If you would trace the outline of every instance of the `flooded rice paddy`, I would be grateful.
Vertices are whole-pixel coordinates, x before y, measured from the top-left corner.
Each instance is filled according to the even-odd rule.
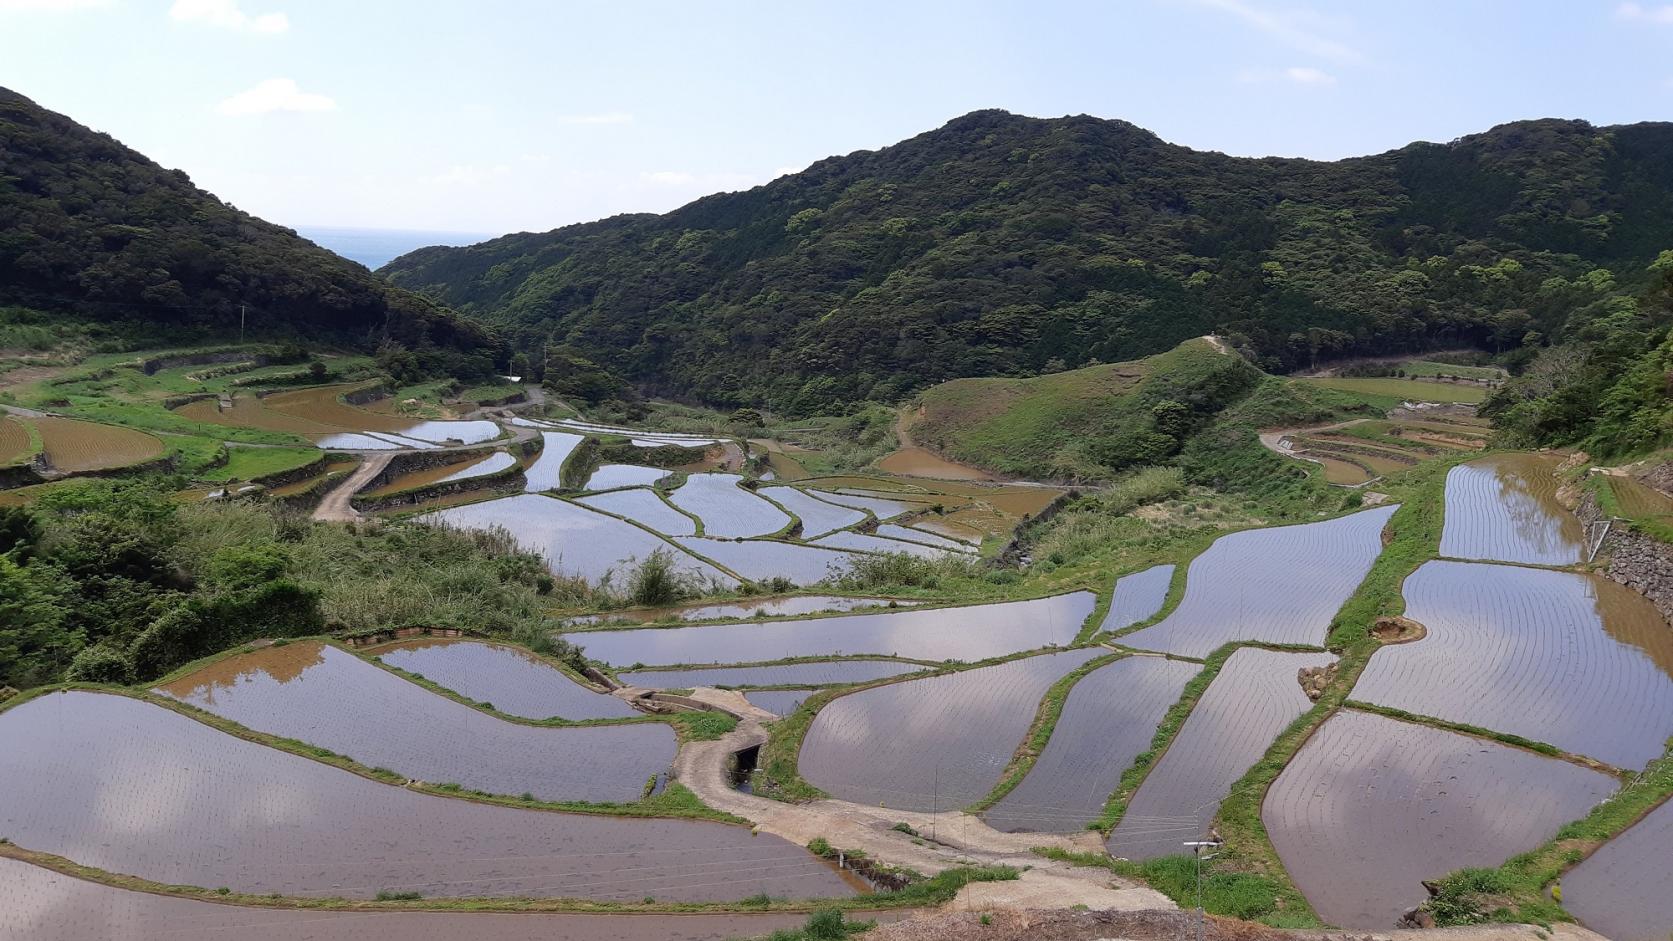
[[[250,941],[469,941],[721,941],[801,925],[806,916],[796,913],[647,915],[450,912],[352,912],[241,907],[126,890],[77,879],[12,859],[0,858],[0,938],[36,941],[90,941],[95,938],[128,941],[209,941],[214,938]]]
[[[1596,851],[1561,880],[1564,906],[1586,926],[1616,941],[1663,941],[1673,934],[1673,886],[1669,880],[1668,853],[1673,844],[1673,801],[1666,801],[1641,820]]]
[[[1178,700],[1185,684],[1201,669],[1196,663],[1135,655],[1101,667],[1079,680],[1070,692],[1049,741],[1023,782],[981,816],[991,825],[1003,831],[1076,832],[1101,815],[1106,801],[1118,786],[1122,774],[1140,753],[1147,750],[1165,713]]]
[[[1552,473],[1558,463],[1553,457],[1530,454],[1505,454],[1454,467],[1448,474],[1445,490],[1445,518],[1439,553],[1445,557],[1549,565],[1569,565],[1583,560],[1584,540],[1581,522],[1556,499],[1557,482]]]
[[[970,804],[987,794],[998,780],[1031,724],[1042,696],[1059,678],[1101,653],[1096,650],[1074,650],[1020,659],[989,667],[875,687],[840,697],[822,707],[805,736],[799,759],[799,772],[808,782],[843,800],[915,811],[949,810]]]
[[[618,674],[621,680],[632,685],[657,688],[784,686],[820,686],[861,683],[927,669],[919,665],[897,661],[856,659],[757,666],[705,668],[681,670],[625,672]],[[581,634],[571,638],[582,642],[589,635]]]
[[[1673,634],[1652,604],[1636,592],[1596,576],[1501,565],[1431,561],[1405,581],[1406,615],[1428,627],[1425,639],[1377,650],[1352,693],[1355,699],[1519,736],[1634,770],[1660,755],[1673,729]]]
[[[677,570],[705,579],[716,579],[728,587],[737,583],[729,576],[634,525],[570,502],[532,494],[523,494],[439,510],[420,517],[424,521],[461,528],[482,529],[505,528],[523,549],[543,555],[555,573],[578,576],[596,583],[608,573],[616,573],[659,550],[672,553]]]
[[[933,547],[920,542],[911,542],[850,531],[840,531],[813,541],[812,545],[873,553],[902,553],[921,558],[938,558],[952,551],[964,551]]]
[[[430,485],[468,479],[501,472],[515,466],[517,460],[507,452],[497,451],[489,454],[397,475],[387,485],[363,492],[365,496],[372,497]]]
[[[793,487],[771,487],[761,489],[760,494],[776,502],[798,517],[802,523],[801,538],[812,539],[824,534],[856,524],[867,518],[863,511],[826,502]]]
[[[544,443],[542,450],[525,470],[525,491],[535,493],[559,488],[564,485],[561,473],[562,466],[576,447],[584,440],[583,436],[561,432],[545,431],[541,433]]]
[[[502,645],[468,640],[426,638],[401,642],[375,651],[384,663],[418,674],[439,685],[478,702],[492,703],[498,712],[531,719],[561,718],[576,720],[638,717],[642,715],[618,698],[592,690],[570,678],[563,671],[527,651]]]
[[[992,480],[993,476],[978,468],[948,460],[922,447],[913,446],[899,449],[883,457],[876,465],[882,470],[899,475],[954,480]]]
[[[604,464],[597,468],[586,482],[584,489],[594,491],[628,487],[648,487],[667,476],[671,473],[665,469],[623,464]]]
[[[949,551],[972,552],[972,548],[966,541],[949,537],[913,527],[894,524],[884,524],[877,527],[876,534],[881,537],[915,542]]]
[[[1536,848],[1567,822],[1581,817],[1615,790],[1617,780],[1601,772],[1482,739],[1348,709],[1336,714],[1318,730],[1271,786],[1262,808],[1262,820],[1294,882],[1326,923],[1353,929],[1393,929],[1401,915],[1430,897],[1421,883],[1460,868],[1495,866],[1515,854]]]
[[[856,509],[871,511],[880,520],[928,508],[930,503],[908,502],[894,499],[850,493],[814,489],[811,493],[822,500]]]
[[[1026,601],[797,620],[684,627],[610,630],[565,634],[564,638],[585,647],[588,657],[617,665],[640,663],[651,665],[750,663],[803,657],[855,655],[892,656],[929,661],[955,659],[971,661],[1072,642],[1095,603],[1095,595],[1084,591]]]
[[[794,585],[809,586],[845,572],[858,557],[852,553],[825,548],[768,540],[735,541],[702,537],[675,537],[674,541],[692,552],[712,560],[745,578],[756,581],[784,578]]]
[[[752,704],[780,716],[785,716],[796,710],[815,691],[810,689],[794,689],[790,690],[760,690],[747,692],[744,697]]]
[[[1110,609],[1099,629],[1105,631],[1117,631],[1149,619],[1162,609],[1176,568],[1173,564],[1155,566],[1120,577],[1114,585]]]
[[[28,419],[40,435],[45,456],[52,468],[66,472],[85,472],[126,466],[157,458],[165,451],[164,443],[157,437],[135,429],[58,417],[42,417]]]
[[[1328,654],[1286,653],[1244,647],[1231,655],[1192,711],[1175,738],[1145,778],[1107,842],[1107,850],[1116,857],[1144,859],[1183,853],[1182,841],[1201,839],[1233,784],[1261,758],[1277,735],[1312,705],[1296,680],[1299,668],[1328,665],[1336,659]]]
[[[1120,644],[1202,658],[1228,642],[1243,640],[1323,646],[1331,619],[1360,583],[1381,550],[1381,531],[1397,507],[1388,505],[1321,522],[1242,531],[1222,537],[1189,564],[1184,595],[1175,611],[1158,623],[1118,639]]]
[[[677,742],[671,727],[660,723],[578,727],[536,727],[513,723],[443,697],[341,650],[312,641],[267,648],[219,661],[162,688],[158,691],[255,730],[320,746],[369,766],[388,768],[412,779],[505,795],[529,793],[542,800],[631,801],[640,797],[647,778],[671,766]]]
[[[686,536],[696,534],[696,524],[691,518],[670,506],[656,493],[650,489],[633,488],[577,498],[577,502],[624,517],[665,535]]]
[[[226,886],[238,892],[370,898],[380,891],[414,891],[429,897],[511,896],[684,901],[739,899],[761,892],[787,897],[844,896],[855,892],[830,868],[785,839],[710,822],[565,814],[496,806],[408,791],[222,733],[163,707],[115,695],[76,691],[47,695],[0,714],[0,828],[17,845],[74,859],[77,863],[171,884]]]
[[[924,602],[883,598],[817,595],[789,595],[776,597],[751,597],[725,603],[675,605],[665,607],[624,609],[603,614],[572,619],[566,623],[573,625],[600,623],[612,620],[619,620],[646,624],[667,621],[733,620],[754,617],[777,617],[880,608],[911,607]]]
[[[671,502],[702,520],[705,534],[711,537],[732,538],[769,535],[791,524],[791,518],[774,504],[739,486],[742,477],[732,474],[691,474],[684,484],[670,494]]]

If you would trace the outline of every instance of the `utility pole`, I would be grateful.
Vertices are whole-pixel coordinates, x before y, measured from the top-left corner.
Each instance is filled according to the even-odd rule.
[[[244,342],[246,313],[246,305],[241,303],[240,308],[240,335],[239,342],[241,346]]]
[[[1197,923],[1197,941],[1204,941],[1205,925],[1205,918],[1202,895],[1202,864],[1205,859],[1213,859],[1217,854],[1210,853],[1205,855],[1204,850],[1210,848],[1216,848],[1222,845],[1222,841],[1216,839],[1204,841],[1186,841],[1182,844],[1193,849],[1196,862],[1196,897],[1198,918]]]

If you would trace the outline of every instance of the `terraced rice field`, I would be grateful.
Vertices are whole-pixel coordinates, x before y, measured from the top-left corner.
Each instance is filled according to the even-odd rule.
[[[805,780],[836,797],[861,803],[917,811],[947,810],[970,804],[991,791],[1028,729],[1044,693],[1060,677],[1100,654],[1095,650],[1076,650],[1025,658],[983,668],[870,688],[843,696],[825,705],[813,721],[800,750],[799,771]]]
[[[1189,564],[1185,593],[1178,607],[1158,624],[1119,638],[1118,643],[1136,648],[1203,658],[1230,641],[1251,641],[1322,646],[1331,619],[1363,579],[1381,549],[1380,534],[1396,507],[1384,506],[1321,522],[1243,531],[1222,537]]]
[[[36,941],[84,941],[119,938],[128,941],[199,941],[222,938],[250,941],[453,941],[469,938],[473,941],[715,941],[761,934],[802,924],[806,917],[797,913],[702,914],[656,915],[430,912],[339,912],[240,907],[125,890],[72,878],[13,859],[0,858],[0,937]]]
[[[927,661],[958,660],[972,661],[1072,642],[1096,602],[1091,592],[1076,592],[1027,601],[759,623],[720,624],[675,628],[620,629],[563,634],[564,638],[585,647],[588,657],[619,666],[641,663],[652,665],[755,663],[803,657],[846,656],[891,656]]]
[[[578,576],[596,583],[608,574],[621,572],[637,560],[643,560],[658,550],[672,553],[677,570],[700,578],[717,580],[728,587],[737,584],[731,577],[636,526],[578,505],[540,495],[524,494],[444,509],[426,514],[420,519],[441,525],[476,529],[505,528],[523,549],[543,555],[555,573]]]
[[[978,547],[982,540],[985,530],[944,517],[924,517],[913,521],[914,527]]]
[[[1335,378],[1311,378],[1302,380],[1327,388],[1378,396],[1392,397],[1418,402],[1463,403],[1470,404],[1484,402],[1490,389],[1482,385],[1439,382],[1389,377],[1339,377]]]
[[[604,464],[597,468],[588,479],[583,489],[593,491],[630,487],[649,487],[670,474],[667,470],[636,465],[618,464]]]
[[[1188,717],[1176,737],[1145,778],[1107,842],[1107,850],[1116,857],[1146,859],[1183,853],[1182,841],[1201,839],[1233,784],[1260,759],[1277,735],[1312,705],[1297,682],[1297,671],[1303,667],[1329,665],[1335,658],[1327,654],[1284,653],[1244,647],[1229,658]]]
[[[363,492],[365,496],[374,497],[431,485],[469,479],[502,472],[516,465],[517,461],[511,454],[501,451],[496,451],[490,454],[427,468],[398,475],[384,486]]]
[[[83,472],[128,466],[161,457],[166,447],[158,437],[134,429],[57,417],[42,417],[29,419],[40,435],[45,456],[52,468],[65,472]]]
[[[1439,554],[1450,558],[1512,562],[1542,565],[1569,565],[1584,558],[1584,536],[1581,524],[1556,498],[1557,482],[1552,474],[1557,462],[1549,457],[1530,454],[1505,454],[1454,467],[1448,474],[1445,491],[1445,516]]]
[[[815,691],[808,689],[793,689],[791,690],[757,690],[746,693],[745,698],[752,704],[782,717],[793,712]]]
[[[884,524],[877,527],[876,534],[881,537],[917,542],[929,546],[949,551],[970,552],[971,548],[966,541],[944,536],[913,527],[893,524]]]
[[[880,520],[928,508],[930,503],[909,502],[895,499],[823,490],[811,490],[812,494],[822,500],[851,508],[870,511]]]
[[[0,417],[0,464],[9,464],[29,457],[32,452],[30,436],[27,428],[16,419],[9,417]]]
[[[957,550],[933,547],[922,543],[885,538],[851,531],[840,531],[813,541],[812,545],[874,553],[903,553],[922,558],[937,558]]]
[[[809,586],[845,572],[859,556],[849,552],[770,540],[753,540],[737,541],[696,537],[675,537],[674,541],[693,552],[714,561],[747,579],[760,582],[782,577],[794,585]]]
[[[1659,755],[1673,730],[1673,634],[1652,604],[1637,593],[1601,577],[1507,566],[1437,561],[1424,564],[1405,583],[1406,615],[1427,626],[1428,635],[1419,641],[1387,647],[1375,653],[1353,692],[1356,699],[1541,741],[1627,769],[1638,769]]]
[[[801,538],[813,539],[830,532],[856,524],[866,519],[866,514],[862,511],[825,502],[793,487],[764,487],[759,491],[760,495],[778,503],[801,520],[802,524]]]
[[[237,739],[159,706],[109,694],[67,691],[33,700],[0,715],[0,830],[19,846],[68,857],[79,863],[169,884],[227,886],[237,892],[370,898],[380,891],[417,891],[428,897],[513,896],[686,901],[738,899],[761,892],[787,897],[846,896],[854,892],[833,870],[787,840],[710,822],[563,814],[480,804],[392,787],[298,756]]]
[[[1349,710],[1331,717],[1275,780],[1263,803],[1262,819],[1274,845],[1300,890],[1327,923],[1353,929],[1392,929],[1402,914],[1429,898],[1421,880],[1438,878],[1458,868],[1493,866],[1550,838],[1563,823],[1581,817],[1615,790],[1618,781],[1598,771],[1469,736]]]
[[[711,537],[732,538],[769,535],[783,529],[791,523],[790,516],[770,502],[738,486],[742,479],[738,474],[691,474],[684,484],[669,494],[672,503],[702,520],[705,534]]]
[[[253,729],[332,750],[371,766],[388,768],[413,779],[506,795],[533,794],[538,799],[629,802],[640,798],[646,779],[672,765],[677,741],[671,727],[658,723],[544,729],[513,723],[447,699],[339,649],[310,641],[265,649],[219,661],[157,691]]]
[[[245,427],[310,436],[320,448],[355,450],[364,449],[423,448],[453,442],[471,445],[499,438],[502,430],[492,421],[437,421],[407,418],[347,404],[341,396],[366,389],[365,384],[349,383],[291,390],[260,397],[245,394],[235,396],[229,409],[222,410],[215,399],[202,399],[179,407],[176,412],[194,420],[236,427]]]
[[[1372,479],[1373,475],[1364,468],[1347,460],[1322,453],[1312,451],[1305,453],[1297,453],[1298,458],[1322,466],[1325,479],[1328,483],[1350,486],[1364,483]]]
[[[898,661],[857,659],[853,660],[821,661],[763,666],[743,666],[657,671],[632,671],[618,674],[622,681],[632,685],[657,688],[784,686],[820,686],[861,683],[922,670],[922,666]],[[588,635],[582,634],[573,638],[581,641]]]
[[[1587,927],[1617,941],[1662,941],[1673,934],[1673,881],[1667,864],[1669,849],[1673,844],[1673,801],[1666,802],[1592,854],[1562,879],[1563,905]]]
[[[992,480],[992,476],[981,469],[948,460],[924,448],[915,446],[902,448],[888,454],[878,461],[877,466],[884,471],[905,476],[934,478],[952,480]]]
[[[556,489],[564,485],[561,473],[562,466],[576,447],[584,440],[583,436],[561,432],[545,431],[541,433],[544,443],[542,450],[525,470],[525,492],[535,493]]]
[[[789,596],[745,598],[731,603],[679,605],[659,608],[626,609],[612,612],[608,615],[574,620],[570,624],[595,623],[604,620],[624,620],[641,623],[677,620],[686,621],[731,620],[755,617],[777,617],[878,608],[910,607],[923,603],[917,601],[861,597],[820,595],[787,595]]]
[[[1621,508],[1623,515],[1633,519],[1652,519],[1673,516],[1673,498],[1631,477],[1610,477],[1608,482]]]
[[[642,715],[618,698],[589,689],[537,656],[517,648],[469,640],[427,638],[401,642],[375,650],[378,658],[387,664],[420,675],[441,686],[478,702],[492,703],[498,712],[531,719],[563,718],[570,720],[633,718]]]
[[[651,489],[634,488],[581,497],[576,502],[627,518],[657,532],[673,536],[688,536],[696,533],[696,524],[691,518],[670,506]]]
[[[1149,619],[1162,610],[1175,570],[1175,565],[1167,564],[1152,567],[1120,577],[1114,585],[1110,609],[1100,627],[1101,631],[1117,631]]]
[[[1105,803],[1136,756],[1148,749],[1157,727],[1168,709],[1178,700],[1185,685],[1200,669],[1196,663],[1135,655],[1101,667],[1079,680],[1072,689],[1047,745],[1023,782],[981,816],[991,825],[1003,831],[1076,832],[1101,815]]]

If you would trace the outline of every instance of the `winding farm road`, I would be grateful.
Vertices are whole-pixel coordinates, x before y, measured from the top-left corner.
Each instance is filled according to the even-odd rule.
[[[732,754],[767,741],[767,732],[759,719],[746,715],[734,731],[715,741],[691,742],[682,747],[675,760],[674,777],[710,807],[747,819],[761,830],[803,845],[820,836],[837,848],[863,850],[871,859],[931,875],[959,865],[1011,865],[1026,870],[1016,882],[969,885],[951,905],[1003,908],[1063,908],[1081,904],[1097,909],[1140,910],[1178,908],[1173,901],[1160,893],[1113,876],[1107,870],[1066,865],[1032,854],[1032,847],[1049,846],[1080,852],[1101,852],[1101,838],[1095,833],[1057,835],[998,832],[976,817],[959,812],[925,813],[873,807],[832,799],[790,805],[734,790],[727,777]],[[917,840],[890,828],[904,821],[922,836]]]
[[[393,451],[364,452],[365,458],[357,468],[336,487],[327,493],[313,512],[312,519],[318,521],[353,522],[363,517],[351,504],[352,496],[383,472],[397,452]]]

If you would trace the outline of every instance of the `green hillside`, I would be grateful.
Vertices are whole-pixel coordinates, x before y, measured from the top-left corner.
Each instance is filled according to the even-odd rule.
[[[535,363],[544,347],[563,346],[645,389],[729,406],[765,404],[793,415],[837,411],[863,400],[895,402],[936,383],[967,376],[1023,376],[1156,354],[1194,336],[1218,333],[1271,373],[1341,356],[1472,346],[1522,357],[1573,337],[1568,315],[1594,295],[1631,300],[1647,283],[1645,269],[1673,239],[1673,123],[1596,127],[1581,121],[1543,120],[1510,124],[1444,144],[1419,143],[1378,155],[1332,162],[1239,158],[1172,145],[1129,123],[1081,116],[1045,120],[982,110],[892,147],[831,158],[750,191],[710,196],[665,215],[629,215],[466,247],[422,249],[382,269],[388,278],[501,327]]]
[[[390,285],[360,267],[282,228],[246,214],[193,185],[184,172],[166,169],[109,137],[43,108],[15,92],[0,87],[0,296],[0,305],[51,312],[54,329],[43,339],[62,339],[69,317],[154,344],[165,337],[180,341],[237,335],[243,307],[253,337],[329,338],[369,347],[393,341],[417,353],[433,370],[489,375],[496,342],[484,327],[461,320],[434,302]],[[19,322],[22,314],[7,314],[7,325]]]

